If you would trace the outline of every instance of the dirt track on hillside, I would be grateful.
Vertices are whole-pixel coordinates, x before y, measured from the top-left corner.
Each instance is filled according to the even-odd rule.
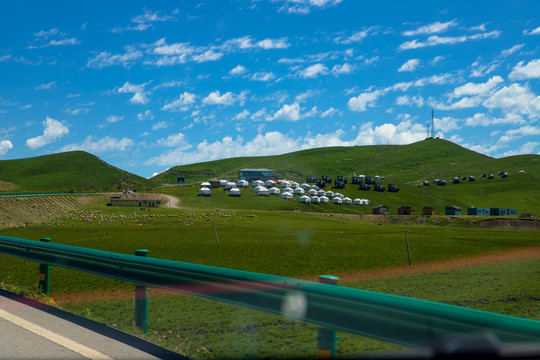
[[[408,266],[403,266],[385,269],[342,274],[331,274],[339,277],[341,282],[345,282],[378,279],[443,271],[482,265],[501,263],[512,261],[540,258],[540,247],[530,247],[516,250],[458,259]],[[83,293],[78,293],[55,296],[54,299],[58,305],[83,302],[102,301],[107,301],[117,299],[128,299],[134,296],[133,290],[113,290],[115,289],[97,292]],[[150,294],[152,297],[156,296],[170,296],[172,293],[159,289],[151,289]],[[318,277],[310,277],[302,279],[313,281],[318,281]]]

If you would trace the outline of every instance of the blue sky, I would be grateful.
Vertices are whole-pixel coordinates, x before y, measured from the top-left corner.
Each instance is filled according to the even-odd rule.
[[[122,169],[147,177],[173,166],[230,157],[279,154],[314,147],[383,144],[406,144],[425,139],[434,109],[436,135],[492,157],[540,153],[540,1],[389,1],[373,2],[350,0],[218,0],[214,1],[47,2],[27,1],[2,1],[0,9],[0,159],[24,158],[73,150],[85,150]]]

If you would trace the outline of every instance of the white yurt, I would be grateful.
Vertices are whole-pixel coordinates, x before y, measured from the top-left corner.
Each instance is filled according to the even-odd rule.
[[[338,192],[334,194],[334,197],[338,197],[342,199],[344,198],[344,195]]]
[[[238,188],[239,187],[247,187],[249,186],[249,182],[245,180],[240,180],[236,182]]]
[[[300,197],[299,200],[302,203],[308,203],[312,200],[311,199],[309,196],[305,195],[304,195]]]
[[[287,193],[287,192],[292,194],[294,191],[292,188],[288,187],[287,187],[283,189],[283,192],[286,193]]]
[[[253,187],[264,186],[264,182],[260,180],[254,180],[252,183],[252,185]]]
[[[258,187],[254,187],[254,189],[253,189],[255,193],[257,193],[264,189],[267,189],[263,186],[256,186]]]
[[[240,197],[241,195],[241,190],[238,188],[231,188],[229,192],[229,196],[236,197]]]
[[[352,205],[362,205],[362,200],[358,198],[354,199],[352,203],[354,204]]]
[[[332,199],[332,203],[334,204],[338,204],[341,205],[343,201],[340,197],[335,197]]]
[[[273,187],[269,189],[270,196],[271,195],[279,195],[281,191],[280,189],[276,187]]]
[[[269,196],[270,194],[269,190],[263,187],[262,186],[262,190],[261,188],[257,193],[257,196]]]
[[[233,188],[237,188],[237,184],[234,182],[228,182],[225,187],[225,190],[229,190]]]
[[[311,189],[307,191],[308,195],[313,196],[317,195],[317,191],[313,189]]]
[[[304,183],[301,185],[299,186],[305,190],[309,189],[310,185],[306,183]]]
[[[321,189],[322,190],[318,190],[317,193],[317,194],[320,198],[320,196],[324,196],[326,195],[326,191],[325,191]]]
[[[342,200],[344,205],[345,204],[349,205],[353,202],[352,201],[349,197],[344,197]]]
[[[295,188],[293,191],[294,195],[303,195],[305,193],[304,189],[303,189],[299,187]]]
[[[319,190],[319,187],[316,185],[312,185],[309,187],[310,189]]]
[[[265,182],[265,186],[268,187],[272,187],[276,185],[276,182],[273,180],[268,180]]]
[[[284,199],[291,199],[293,198],[293,194],[289,192],[284,192],[281,194],[281,198]]]
[[[202,188],[209,188],[209,189],[211,188],[211,184],[208,182],[202,182],[200,186]]]
[[[290,182],[286,181],[282,181],[280,186],[283,188],[291,187],[290,186]]]
[[[221,187],[225,187],[229,181],[227,180],[220,180],[220,185]]]
[[[363,199],[364,203],[364,205],[370,205],[370,200],[366,199]]]
[[[321,204],[325,204],[329,202],[329,198],[325,196],[321,196],[319,197],[319,201]]]
[[[326,193],[326,197],[331,198],[335,197],[334,196],[334,192],[330,191],[327,191]]]
[[[318,196],[314,196],[311,198],[311,202],[314,203],[320,203],[320,198]]]
[[[200,196],[211,196],[212,192],[213,191],[209,188],[200,188],[198,194]]]
[[[299,184],[296,182],[292,182],[291,184],[290,182],[290,187],[293,189],[295,189],[299,187]]]

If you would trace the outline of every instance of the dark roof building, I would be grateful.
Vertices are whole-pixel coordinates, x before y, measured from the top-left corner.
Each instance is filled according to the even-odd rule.
[[[456,206],[447,206],[445,210],[446,215],[461,215],[462,213],[462,209]]]
[[[260,180],[264,181],[269,180],[274,178],[274,174],[273,170],[261,168],[262,169],[256,169],[244,168],[246,169],[241,169],[238,174],[238,178],[241,180],[245,180],[250,182],[256,180]]]

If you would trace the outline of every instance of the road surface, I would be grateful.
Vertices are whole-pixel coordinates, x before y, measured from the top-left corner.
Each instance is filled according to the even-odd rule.
[[[184,357],[159,347],[142,339],[89,320],[31,300],[26,299],[0,289],[0,354],[0,359],[98,359],[102,360],[117,359],[185,359]]]

